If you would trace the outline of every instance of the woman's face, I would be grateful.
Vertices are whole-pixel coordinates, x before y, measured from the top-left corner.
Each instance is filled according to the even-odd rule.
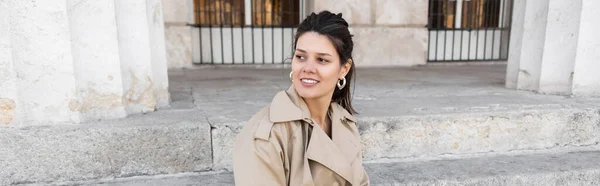
[[[331,97],[336,87],[338,80],[345,76],[351,67],[351,62],[347,63],[342,68],[339,55],[338,55],[334,46],[326,36],[313,32],[308,32],[301,35],[298,39],[292,63],[292,75],[293,85],[298,94],[305,99],[318,99],[326,96]]]

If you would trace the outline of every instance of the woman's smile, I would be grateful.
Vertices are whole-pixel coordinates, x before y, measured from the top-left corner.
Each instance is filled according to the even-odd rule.
[[[317,79],[307,78],[301,78],[301,84],[306,87],[311,87],[316,85],[321,81],[315,80]]]

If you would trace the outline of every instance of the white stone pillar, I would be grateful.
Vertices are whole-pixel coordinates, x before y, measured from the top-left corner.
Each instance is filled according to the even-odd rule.
[[[541,71],[539,79],[539,92],[555,94],[571,94],[573,73],[575,56],[577,49],[579,27],[581,10],[581,0],[571,0],[567,1],[561,0],[550,0],[549,5],[544,45],[543,52],[543,56],[540,67]]]
[[[12,124],[16,114],[17,93],[16,84],[16,75],[14,69],[12,58],[12,53],[10,44],[9,29],[9,11],[8,0],[0,0],[0,125]]]
[[[582,5],[582,0],[564,1],[560,0],[538,1],[515,0],[509,54],[506,82],[507,87],[553,94],[571,94],[574,86],[574,73],[576,57],[579,51],[585,51],[582,46],[593,48],[594,43],[587,40],[594,40],[595,34],[589,34],[592,38],[584,36],[584,40],[579,36],[580,32],[585,32],[585,28],[580,28]],[[581,62],[580,68],[590,69],[591,65]]]
[[[74,0],[67,0],[67,4],[69,12],[69,23],[71,35],[71,41],[77,85],[77,90],[80,100],[76,110],[80,112],[83,120],[96,119],[118,118],[126,116],[122,100],[123,94],[123,82],[121,72],[119,53],[119,47],[115,14],[115,5],[113,1],[96,1]]]
[[[507,67],[505,87],[512,89],[516,89],[518,84],[518,79],[520,72],[519,72],[522,55],[522,48],[523,38],[525,29],[525,25],[526,0],[513,0],[513,6],[512,15],[513,19],[510,27],[511,29],[509,49]]]
[[[153,84],[154,94],[156,101],[156,106],[159,108],[168,106],[170,101],[168,89],[167,60],[165,44],[165,32],[162,5],[161,0],[147,0],[147,12],[148,20],[151,55],[152,60],[151,61],[153,77]]]
[[[600,5],[600,1],[596,0],[583,0],[582,4],[579,32],[579,39],[576,55],[573,83],[573,92],[575,95],[600,96],[600,36],[598,35],[600,32],[600,21],[597,20],[600,18],[600,13],[597,9]]]
[[[119,46],[121,63],[121,70],[123,79],[124,95],[123,99],[126,106],[127,113],[136,113],[154,111],[156,104],[156,100],[154,96],[153,76],[151,63],[152,59],[150,44],[150,36],[148,24],[146,0],[115,0],[117,25],[119,42]]]
[[[507,87],[511,88],[516,86],[516,88],[526,90],[539,90],[543,55],[544,51],[544,45],[546,38],[546,27],[548,12],[549,1],[537,1],[515,0],[511,37],[507,75]]]
[[[73,67],[73,58],[71,50],[69,23],[67,5],[64,0],[24,1],[8,0],[10,29],[9,34],[12,51],[12,59],[17,78],[16,82],[19,98],[17,102],[17,122],[28,125],[33,124],[50,124],[66,122],[80,122],[79,115],[76,111],[79,102],[76,91],[75,71]]]

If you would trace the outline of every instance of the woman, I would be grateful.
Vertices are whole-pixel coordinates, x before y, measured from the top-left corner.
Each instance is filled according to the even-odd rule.
[[[340,14],[336,15],[325,11],[307,17],[299,26],[295,38],[294,55],[290,77],[292,85],[287,91],[282,91],[275,95],[271,103],[253,116],[236,138],[233,165],[236,185],[369,185],[369,180],[362,164],[361,144],[355,118],[353,116],[356,112],[351,103],[350,84],[355,70],[352,58],[353,42],[347,23]]]

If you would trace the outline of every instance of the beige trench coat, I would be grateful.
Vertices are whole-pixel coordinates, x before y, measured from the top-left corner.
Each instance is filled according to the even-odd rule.
[[[287,91],[282,91],[277,94],[270,105],[265,107],[249,120],[235,140],[233,164],[235,181],[236,185],[293,185],[369,185],[369,179],[362,165],[362,156],[360,138],[357,128],[355,118],[342,107],[335,103],[331,103],[332,139],[318,126],[314,123],[304,102],[291,86]]]

